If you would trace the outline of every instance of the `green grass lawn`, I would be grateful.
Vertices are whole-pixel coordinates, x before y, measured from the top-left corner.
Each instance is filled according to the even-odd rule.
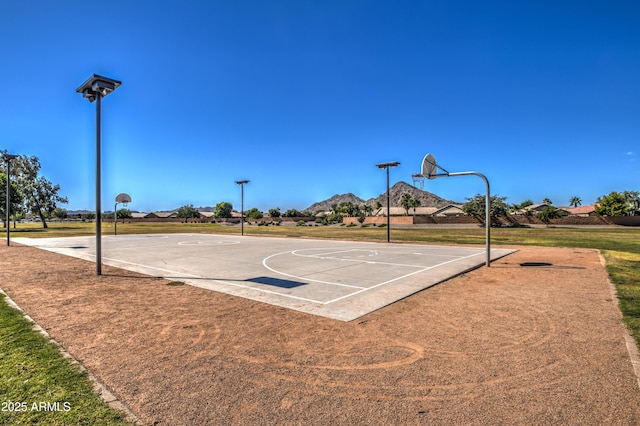
[[[0,294],[0,405],[0,424],[7,425],[126,425],[123,414],[112,409],[93,391],[92,385],[86,374],[61,355],[59,349],[45,337],[33,329],[33,325],[23,317],[22,313],[10,307],[4,300],[4,295]]]
[[[58,353],[57,349],[31,328],[30,324],[4,302],[0,300],[0,401],[53,402],[69,402],[72,408],[65,412],[46,412],[30,410],[23,412],[0,412],[0,424],[125,424],[120,415],[112,411],[93,393],[87,378]],[[526,245],[560,247],[593,248],[601,250],[606,262],[606,269],[616,287],[624,320],[638,343],[640,340],[640,228],[619,227],[605,228],[525,228],[491,229],[492,245]],[[246,226],[244,234],[286,237],[322,238],[365,241],[386,241],[387,228],[370,227],[318,226]],[[392,241],[403,242],[455,244],[485,244],[485,230],[481,228],[391,228]],[[173,233],[215,233],[240,235],[240,227],[209,224],[156,223],[118,223],[118,234]],[[17,229],[12,229],[11,237],[50,237],[95,235],[95,224],[78,222],[50,223],[46,230],[37,224],[19,224]],[[113,235],[113,223],[103,223],[103,235]],[[0,238],[5,237],[2,229]]]

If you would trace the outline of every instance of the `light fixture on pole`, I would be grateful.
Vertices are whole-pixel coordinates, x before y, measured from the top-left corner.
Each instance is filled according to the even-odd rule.
[[[10,210],[11,204],[10,200],[11,196],[10,177],[10,165],[12,160],[18,157],[18,155],[8,154],[3,154],[6,161],[6,217],[5,221],[6,227],[6,234],[7,246],[10,246]]]
[[[114,235],[117,235],[117,206],[120,202],[121,203],[126,206],[127,204],[131,202],[131,198],[128,194],[124,193],[121,193],[116,196],[115,200],[114,211]]]
[[[108,95],[121,85],[122,82],[94,74],[81,85],[76,91],[81,94],[91,102],[97,101],[96,104],[96,274],[101,276],[101,184],[101,106],[102,98]]]
[[[249,180],[237,180],[239,181],[235,181],[235,183],[241,186],[241,235],[244,235],[244,185],[250,182]]]
[[[401,162],[388,162],[384,163],[376,164],[377,167],[382,170],[386,170],[387,197],[387,242],[390,242],[390,178],[389,169],[397,167]]]

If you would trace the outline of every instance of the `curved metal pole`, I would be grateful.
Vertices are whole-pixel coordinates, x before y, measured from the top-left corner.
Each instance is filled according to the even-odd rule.
[[[490,185],[488,179],[483,174],[476,172],[470,171],[468,172],[456,172],[438,175],[433,175],[429,178],[447,177],[456,176],[465,176],[474,175],[479,177],[483,179],[485,183],[486,187],[485,214],[485,226],[486,248],[486,266],[490,267],[491,256],[490,255],[490,229],[491,225],[490,220]]]

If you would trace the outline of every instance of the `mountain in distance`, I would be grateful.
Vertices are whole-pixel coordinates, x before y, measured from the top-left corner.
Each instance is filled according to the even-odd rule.
[[[439,208],[452,204],[463,204],[457,202],[444,199],[427,191],[422,190],[401,180],[390,188],[390,203],[392,207],[401,207],[400,201],[403,194],[408,192],[411,196],[420,200],[420,207],[435,207]],[[386,192],[368,200],[364,200],[351,193],[343,194],[337,194],[328,199],[314,203],[305,210],[310,212],[325,211],[331,210],[333,205],[339,205],[344,202],[351,202],[358,205],[367,204],[375,208],[376,202],[380,202],[384,206],[386,206]]]
[[[463,204],[453,201],[444,199],[432,193],[420,189],[403,181],[399,181],[390,188],[390,203],[391,207],[401,207],[401,199],[404,193],[409,193],[412,197],[417,198],[420,202],[420,207],[435,207],[440,208],[452,204]],[[366,203],[375,207],[376,202],[380,202],[382,206],[386,206],[387,197],[386,192],[376,197],[366,201]]]
[[[439,208],[444,207],[450,204],[463,204],[463,203],[447,200],[427,191],[422,190],[403,181],[399,181],[390,188],[390,203],[392,207],[401,207],[400,202],[401,198],[404,193],[408,193],[412,196],[420,200],[420,207],[435,207]],[[320,211],[330,211],[334,205],[339,205],[343,203],[350,202],[357,205],[367,204],[375,208],[377,200],[382,206],[386,206],[386,191],[377,197],[365,200],[352,193],[341,194],[337,194],[325,200],[317,202],[307,207],[304,211],[314,213]],[[215,207],[211,206],[196,207],[198,211],[205,212],[211,212],[215,211]],[[174,212],[178,208],[166,211],[167,212]]]
[[[332,210],[332,205],[339,205],[343,203],[350,202],[354,204],[360,205],[365,204],[365,200],[358,197],[352,193],[348,193],[346,194],[337,194],[333,196],[328,199],[315,203],[305,209],[305,211],[311,212],[324,211],[328,211]]]
[[[215,207],[209,206],[205,206],[207,207],[197,207],[197,210],[201,212],[213,212],[215,211]]]

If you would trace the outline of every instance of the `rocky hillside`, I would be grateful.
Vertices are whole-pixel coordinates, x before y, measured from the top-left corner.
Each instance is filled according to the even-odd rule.
[[[461,204],[454,201],[447,200],[440,197],[427,191],[422,190],[402,181],[401,181],[390,187],[390,203],[392,207],[401,207],[400,201],[403,194],[408,192],[411,196],[420,200],[420,207],[443,207],[450,204]],[[377,197],[367,200],[367,204],[375,206],[378,201],[384,206],[386,206],[386,192]]]
[[[337,194],[333,196],[328,199],[315,203],[305,209],[305,211],[314,213],[318,211],[327,211],[331,210],[333,205],[339,205],[346,202],[350,202],[359,205],[365,204],[365,200],[362,199],[351,193],[345,194]]]
[[[392,207],[399,207],[401,198],[404,193],[408,193],[420,200],[420,207],[443,207],[449,204],[460,204],[456,202],[444,199],[434,194],[417,188],[405,182],[400,181],[390,188],[390,203]],[[365,203],[375,207],[377,200],[386,207],[386,192],[368,200],[364,200],[351,193],[338,195],[335,195],[328,199],[323,201],[317,202],[307,208],[306,211],[312,212],[321,211],[327,211],[331,210],[333,205],[339,205],[345,202],[351,202],[355,204],[361,205]]]

